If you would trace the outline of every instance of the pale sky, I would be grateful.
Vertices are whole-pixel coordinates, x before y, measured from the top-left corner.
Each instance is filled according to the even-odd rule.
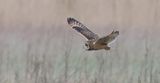
[[[71,16],[76,18],[80,20],[84,23],[91,25],[102,26],[112,25],[125,26],[160,26],[160,9],[159,11],[160,5],[160,1],[152,0],[0,0],[0,23],[6,26],[24,24],[31,23],[36,26],[43,24],[50,25],[56,24],[61,25],[65,25],[65,21],[67,17]]]

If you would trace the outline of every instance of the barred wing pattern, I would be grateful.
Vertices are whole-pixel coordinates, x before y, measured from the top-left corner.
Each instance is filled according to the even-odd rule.
[[[72,18],[67,18],[67,21],[70,26],[74,29],[79,32],[87,38],[88,40],[97,39],[99,38],[98,35],[89,30],[88,28],[78,21],[76,19]]]

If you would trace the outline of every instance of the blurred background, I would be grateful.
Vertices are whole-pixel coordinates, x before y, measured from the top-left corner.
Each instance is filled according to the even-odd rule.
[[[160,31],[160,1],[158,0],[0,0],[0,83],[160,83],[160,55],[159,57],[160,51],[160,37],[159,39]],[[86,51],[84,48],[84,42],[87,40],[75,31],[70,28],[66,21],[66,17],[72,17],[78,20],[88,27],[91,30],[101,36],[105,36],[109,34],[112,30],[116,30],[120,31],[120,35],[114,43],[110,44],[112,50],[108,51],[103,50],[95,51]]]

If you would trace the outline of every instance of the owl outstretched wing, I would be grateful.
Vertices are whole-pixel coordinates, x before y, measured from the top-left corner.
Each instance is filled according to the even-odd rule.
[[[112,31],[112,33],[106,36],[101,38],[96,41],[96,44],[101,44],[106,45],[111,42],[119,35],[119,31]]]
[[[88,40],[97,39],[99,38],[97,34],[94,33],[81,23],[75,19],[70,17],[66,19],[68,20],[67,21],[70,26],[78,32],[85,36]]]

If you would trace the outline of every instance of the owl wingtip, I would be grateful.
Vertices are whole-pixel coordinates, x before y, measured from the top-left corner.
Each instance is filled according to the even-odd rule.
[[[74,18],[70,17],[68,17],[67,20],[68,24],[71,24],[74,20]]]

